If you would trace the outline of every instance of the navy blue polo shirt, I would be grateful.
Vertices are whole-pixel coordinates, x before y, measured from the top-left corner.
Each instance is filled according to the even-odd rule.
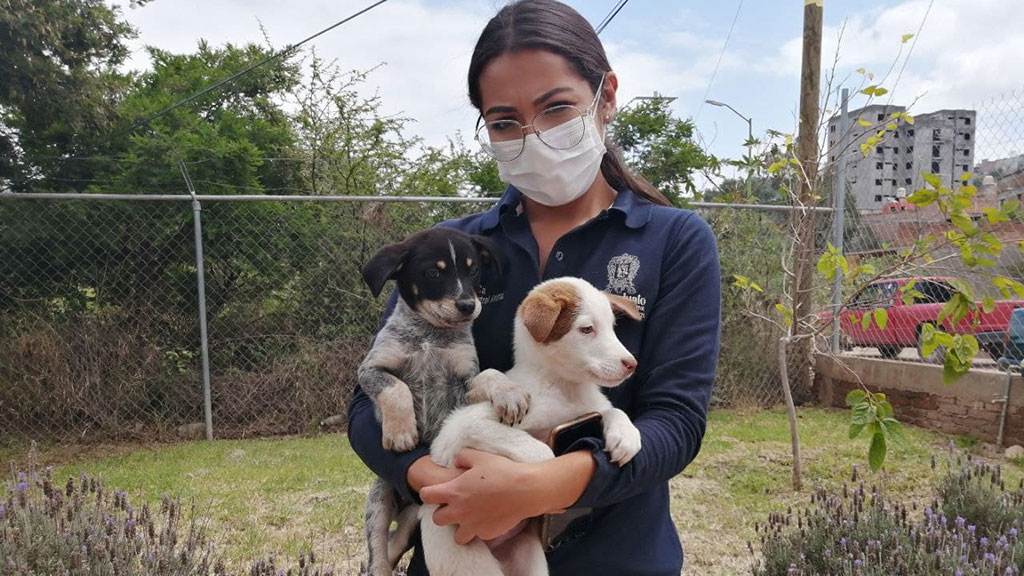
[[[720,271],[716,244],[710,227],[692,211],[654,205],[627,190],[619,191],[612,206],[560,238],[552,248],[543,276],[539,272],[538,247],[524,215],[519,213],[520,193],[511,186],[494,208],[441,224],[491,238],[504,252],[507,262],[504,285],[488,275],[483,276],[482,311],[473,328],[481,369],[507,370],[512,364],[512,334],[516,308],[530,290],[541,281],[562,276],[577,276],[600,288],[633,299],[644,318],[639,322],[619,321],[616,335],[638,360],[637,372],[619,387],[604,390],[614,405],[627,413],[642,434],[642,450],[623,468],[610,462],[599,437],[579,440],[569,450],[590,450],[597,464],[594,477],[574,507],[594,508],[592,513],[574,522],[566,531],[568,538],[547,556],[551,575],[679,575],[683,560],[682,547],[670,514],[669,479],[680,473],[697,455],[705,429],[719,347],[720,323]],[[349,408],[349,441],[368,467],[413,500],[406,478],[408,466],[430,451],[424,446],[399,455],[381,448],[381,434],[370,399],[357,388]],[[418,551],[410,565],[409,576],[427,574]]]

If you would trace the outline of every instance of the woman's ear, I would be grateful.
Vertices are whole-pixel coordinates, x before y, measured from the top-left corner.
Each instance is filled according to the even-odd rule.
[[[602,89],[603,94],[599,108],[601,120],[606,124],[610,122],[614,119],[617,103],[616,97],[618,86],[617,74],[613,71],[607,71]]]

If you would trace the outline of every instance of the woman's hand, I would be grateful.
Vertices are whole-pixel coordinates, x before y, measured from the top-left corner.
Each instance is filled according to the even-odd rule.
[[[418,493],[425,487],[445,483],[458,478],[464,471],[458,468],[448,468],[434,463],[429,456],[424,456],[414,461],[407,471],[407,482],[412,490]]]
[[[518,463],[503,457],[466,448],[456,455],[455,465],[463,473],[453,480],[424,488],[419,494],[423,502],[441,506],[433,515],[434,522],[439,525],[457,524],[456,542],[465,546],[475,538],[490,540],[503,535],[525,519],[565,509],[576,502],[591,479],[596,465],[588,452],[574,452],[548,461],[531,464]]]
[[[487,540],[496,538],[512,529],[524,519],[542,514],[546,511],[537,491],[532,477],[534,465],[514,462],[504,457],[465,448],[456,455],[455,466],[464,472],[457,478],[445,483],[424,488],[419,494],[423,502],[441,506],[433,515],[434,522],[438,525],[458,524],[455,540],[463,546],[476,538]]]

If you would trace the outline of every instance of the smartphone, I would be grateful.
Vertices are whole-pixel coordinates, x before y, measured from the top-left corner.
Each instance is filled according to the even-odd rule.
[[[603,428],[601,415],[596,412],[589,412],[574,419],[554,427],[549,433],[548,444],[556,456],[562,455],[578,439],[589,437],[603,438]]]
[[[598,412],[591,412],[554,427],[549,434],[548,441],[549,446],[556,456],[563,454],[578,439],[590,437],[603,438],[603,426],[601,416]],[[591,509],[576,508],[567,510],[565,513],[544,515],[541,527],[541,540],[549,551],[557,545],[556,541],[569,525],[573,521],[589,514]]]

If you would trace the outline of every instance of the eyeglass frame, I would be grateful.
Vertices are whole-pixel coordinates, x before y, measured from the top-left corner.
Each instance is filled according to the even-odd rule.
[[[490,145],[484,145],[479,136],[481,129],[486,128],[488,124],[500,122],[514,122],[519,125],[517,120],[497,120],[480,124],[484,117],[479,115],[474,132],[474,138],[484,151],[498,162],[511,162],[521,157],[525,150],[526,128],[534,129],[532,133],[537,135],[539,141],[550,148],[557,150],[568,150],[577,146],[584,140],[582,136],[578,142],[566,148],[556,148],[545,142],[541,135],[543,132],[535,128],[536,118],[554,109],[562,107],[573,108],[580,114],[580,120],[585,122],[585,117],[589,114],[594,114],[602,96],[604,82],[607,74],[603,74],[597,88],[594,100],[584,111],[574,105],[564,104],[543,110],[534,115],[529,124],[524,125],[520,124],[521,133],[520,141],[521,145],[519,153],[515,156],[507,160],[497,159]],[[570,120],[547,129],[552,130],[574,120]]]

